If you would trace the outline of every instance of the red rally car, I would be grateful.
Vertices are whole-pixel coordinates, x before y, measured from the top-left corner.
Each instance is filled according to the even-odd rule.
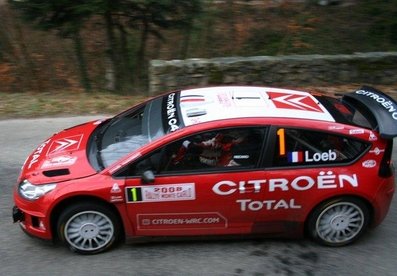
[[[395,188],[392,161],[393,137],[397,136],[397,104],[392,98],[373,88],[366,87],[338,98],[291,90],[261,87],[212,87],[171,92],[151,99],[109,119],[90,122],[61,131],[44,141],[25,161],[14,192],[13,221],[18,223],[27,234],[49,240],[61,240],[74,251],[87,254],[102,252],[122,239],[131,240],[165,237],[233,235],[264,235],[296,237],[306,234],[320,243],[335,246],[350,244],[361,236],[369,226],[379,225],[387,214]]]

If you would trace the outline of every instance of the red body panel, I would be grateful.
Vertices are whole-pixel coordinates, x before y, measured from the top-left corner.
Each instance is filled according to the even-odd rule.
[[[287,118],[267,118],[255,117],[227,119],[200,123],[182,128],[144,145],[102,170],[94,170],[88,158],[87,148],[91,136],[101,122],[91,122],[59,132],[41,144],[26,160],[18,182],[25,180],[35,184],[57,183],[56,188],[44,196],[34,201],[24,199],[18,192],[17,186],[14,193],[15,204],[24,215],[20,223],[27,233],[45,239],[52,239],[57,217],[66,202],[71,205],[73,201],[93,199],[104,203],[116,210],[121,220],[127,238],[161,236],[231,235],[240,234],[256,234],[301,235],[307,219],[316,206],[329,199],[344,196],[358,197],[367,203],[371,211],[373,226],[381,223],[388,211],[395,189],[394,176],[380,177],[379,168],[387,146],[387,140],[381,138],[379,133],[364,128],[328,121]],[[173,142],[197,133],[213,129],[240,128],[249,126],[269,129],[273,126],[280,127],[302,128],[330,133],[368,143],[369,148],[351,163],[288,167],[274,167],[263,165],[259,168],[235,170],[205,171],[198,173],[172,174],[156,175],[153,183],[145,184],[140,177],[116,177],[119,171],[140,158]],[[277,94],[278,104],[284,106],[286,102],[286,98]],[[317,103],[312,102],[299,102],[298,107],[313,105]],[[288,101],[289,108],[296,107],[296,101],[301,98]],[[260,164],[265,164],[273,156],[264,156]],[[329,153],[323,151],[322,158],[329,158]],[[322,112],[321,108],[314,112]]]
[[[115,205],[120,213],[126,234],[130,238],[136,236],[169,236],[235,234],[281,234],[289,230],[290,225],[295,225],[299,228],[292,230],[300,232],[305,220],[316,205],[329,198],[346,195],[356,196],[364,199],[371,204],[374,210],[374,223],[379,225],[388,211],[394,190],[394,178],[379,179],[378,167],[364,168],[362,164],[369,159],[380,162],[381,154],[377,154],[373,149],[383,149],[385,145],[381,138],[373,141],[372,150],[352,165],[313,168],[275,169],[266,169],[243,172],[209,173],[200,175],[170,176],[157,177],[153,184],[142,184],[141,179],[114,179],[109,172],[115,171],[123,161],[98,174],[92,169],[87,160],[85,150],[88,137],[95,127],[92,122],[54,135],[43,147],[36,162],[28,168],[33,156],[28,158],[23,173],[30,181],[48,183],[54,181],[63,181],[56,190],[46,196],[32,203],[21,198],[15,193],[15,204],[27,215],[23,224],[26,231],[33,235],[46,239],[52,239],[50,223],[51,212],[61,201],[78,196],[94,197]],[[185,199],[172,201],[126,203],[126,187],[138,187],[154,193],[159,192],[163,189],[163,194],[173,195],[174,191],[187,191],[186,187],[192,189]],[[45,161],[60,155],[77,156],[78,163],[68,166],[71,175],[61,177],[49,178],[42,175]],[[123,159],[129,161],[179,137],[202,129],[211,128],[211,122],[194,127],[189,127],[142,148],[140,155],[134,153]],[[315,122],[306,121],[305,127],[313,129],[336,129],[341,133],[347,135],[354,128],[333,123]],[[56,144],[66,139],[80,141],[73,148],[51,153]],[[287,119],[268,119],[267,124],[297,126],[302,123]],[[216,123],[219,128],[240,125],[244,119]],[[245,125],[262,125],[263,119],[252,119],[249,123],[245,120]],[[367,140],[370,134],[367,129],[356,137]],[[36,227],[32,226],[32,216],[38,218],[40,222]]]
[[[89,163],[87,159],[86,149],[89,136],[97,126],[99,122],[90,122],[60,132],[43,142],[26,160],[20,176],[24,176],[25,179],[29,179],[33,183],[45,183],[60,182],[72,179],[80,178],[95,174],[96,173]],[[43,172],[59,169],[62,168],[66,168],[71,172],[65,175],[46,177]]]

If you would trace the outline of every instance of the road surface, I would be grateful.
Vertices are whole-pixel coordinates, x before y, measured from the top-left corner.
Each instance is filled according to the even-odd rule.
[[[284,240],[270,239],[155,243],[135,245],[121,245],[109,252],[92,256],[77,255],[60,245],[55,246],[26,236],[17,225],[12,223],[11,215],[12,201],[12,190],[21,166],[28,154],[47,137],[55,131],[92,119],[92,117],[75,117],[71,118],[60,118],[21,120],[8,120],[0,121],[0,275],[154,275],[397,275],[397,205],[394,199],[389,215],[381,226],[371,231],[362,239],[353,245],[341,248],[330,248],[317,245],[308,240]]]

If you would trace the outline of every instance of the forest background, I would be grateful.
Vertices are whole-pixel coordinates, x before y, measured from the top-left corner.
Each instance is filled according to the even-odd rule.
[[[0,0],[0,118],[13,116],[20,117],[48,114],[115,112],[140,100],[147,95],[148,83],[148,62],[153,59],[176,59],[239,56],[306,54],[348,54],[358,52],[397,51],[397,0],[345,0],[335,1],[299,0],[226,0],[222,1],[200,0],[26,0]]]

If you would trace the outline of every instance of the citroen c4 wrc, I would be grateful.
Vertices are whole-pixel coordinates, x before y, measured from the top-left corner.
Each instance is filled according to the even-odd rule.
[[[379,225],[387,215],[395,189],[392,158],[393,137],[397,136],[397,103],[389,96],[371,87],[365,87],[342,96],[331,96],[284,89],[262,87],[227,86],[192,89],[172,92],[148,100],[112,118],[90,122],[61,131],[41,143],[25,161],[14,192],[13,218],[27,234],[44,239],[63,242],[73,251],[85,254],[93,254],[107,250],[119,241],[154,240],[165,237],[169,238],[207,236],[261,236],[300,237],[305,235],[322,244],[332,246],[347,245],[357,240],[367,228]]]

